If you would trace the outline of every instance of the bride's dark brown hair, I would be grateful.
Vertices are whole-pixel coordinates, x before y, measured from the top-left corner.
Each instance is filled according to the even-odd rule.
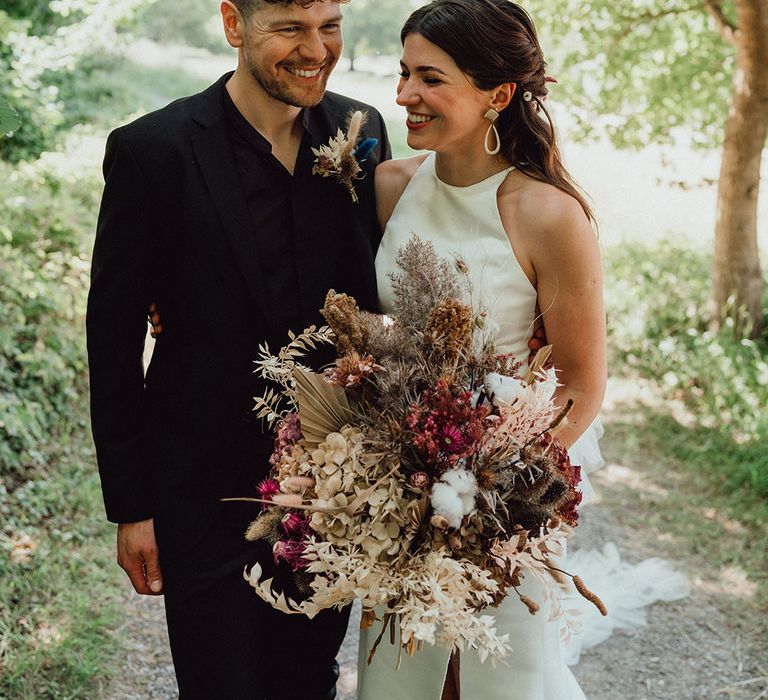
[[[501,155],[512,165],[533,178],[551,184],[577,200],[592,223],[595,219],[592,209],[563,165],[551,117],[543,101],[547,94],[546,65],[533,21],[526,11],[509,0],[435,0],[411,13],[400,32],[403,44],[409,34],[419,34],[447,53],[480,90],[489,90],[506,83],[515,83],[517,88],[512,100],[496,121],[501,141]],[[529,102],[523,98],[529,91],[532,95]]]

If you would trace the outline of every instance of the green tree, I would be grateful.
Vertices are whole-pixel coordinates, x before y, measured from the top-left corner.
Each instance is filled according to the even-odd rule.
[[[557,65],[567,66],[559,93],[574,109],[584,137],[602,126],[617,147],[642,146],[650,141],[671,142],[686,130],[695,146],[722,148],[711,294],[711,325],[717,329],[728,315],[735,320],[738,333],[758,337],[764,324],[763,297],[764,282],[759,263],[757,236],[757,209],[761,158],[768,133],[768,0],[558,0],[551,2],[531,0],[529,8],[542,29],[560,46]]]
[[[113,52],[117,41],[119,28],[134,17],[137,9],[154,1],[152,0],[14,0],[4,0],[0,16],[0,94],[22,117],[21,125],[11,138],[0,140],[0,158],[15,160],[36,157],[44,149],[51,146],[57,131],[64,121],[58,91],[62,78],[75,72],[85,57]]]
[[[159,43],[184,44],[221,52],[229,52],[230,48],[223,35],[219,10],[219,3],[208,0],[183,0],[183,10],[179,0],[155,0],[136,15],[136,32]]]
[[[408,0],[353,0],[344,10],[344,21],[343,26],[346,56],[350,59],[350,70],[354,71],[354,62],[357,57],[370,53],[399,54],[401,47],[399,35],[401,27],[414,5]]]

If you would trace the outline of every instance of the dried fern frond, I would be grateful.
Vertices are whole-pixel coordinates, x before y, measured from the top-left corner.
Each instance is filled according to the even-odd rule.
[[[277,385],[281,388],[276,392],[274,388],[267,388],[262,396],[254,397],[255,403],[254,410],[259,418],[265,420],[270,426],[290,412],[298,410],[294,372],[299,369],[307,369],[297,361],[319,345],[333,343],[333,331],[327,326],[317,327],[312,325],[299,334],[289,331],[289,343],[281,349],[277,355],[272,354],[267,343],[260,344],[258,358],[253,362],[256,366],[254,372],[264,379]]]

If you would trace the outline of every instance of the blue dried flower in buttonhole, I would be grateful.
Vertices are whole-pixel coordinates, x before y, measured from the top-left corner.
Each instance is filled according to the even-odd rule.
[[[378,144],[378,138],[370,137],[361,141],[354,150],[354,156],[357,161],[360,162],[366,159]]]

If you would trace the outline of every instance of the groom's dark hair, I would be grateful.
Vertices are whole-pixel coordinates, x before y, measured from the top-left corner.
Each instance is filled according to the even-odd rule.
[[[286,6],[295,4],[303,8],[308,8],[316,2],[322,2],[326,0],[232,0],[232,2],[246,20],[264,3],[273,4],[278,4]],[[346,4],[351,0],[331,0],[340,4]]]

